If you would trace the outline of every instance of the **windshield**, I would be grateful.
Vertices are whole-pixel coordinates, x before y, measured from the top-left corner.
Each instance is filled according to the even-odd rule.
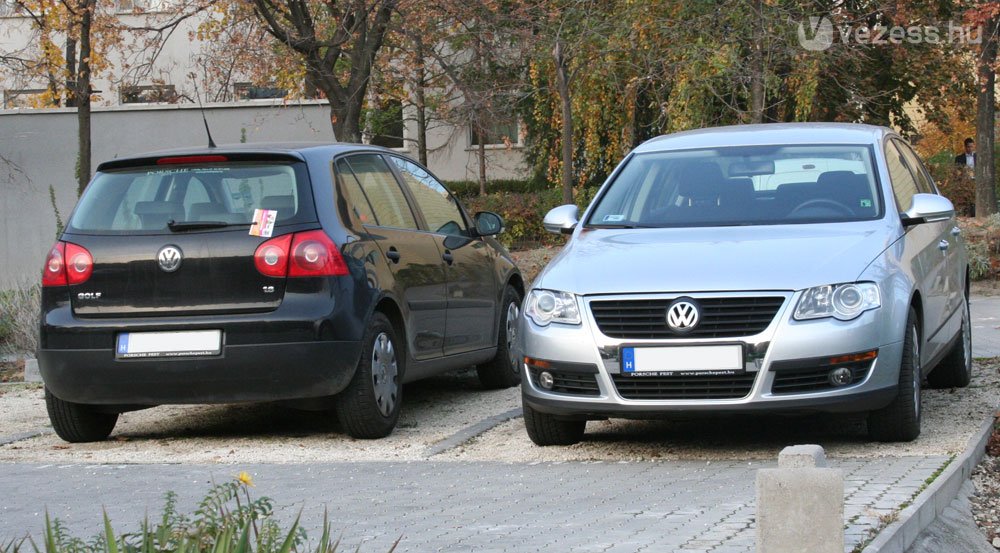
[[[194,166],[161,166],[132,168],[98,173],[86,190],[69,224],[69,231],[118,234],[171,232],[176,230],[248,225],[254,221],[255,213],[261,210],[276,210],[275,225],[316,221],[305,165],[300,163],[266,162],[224,162]]]
[[[587,223],[591,227],[661,227],[763,225],[854,221],[880,218],[882,205],[870,147],[859,145],[784,145],[786,146],[740,147],[637,154],[630,159],[598,201]]]

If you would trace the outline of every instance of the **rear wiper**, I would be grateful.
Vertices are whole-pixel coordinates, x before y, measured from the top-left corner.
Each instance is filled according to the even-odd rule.
[[[183,221],[179,222],[171,220],[166,224],[170,230],[174,232],[213,228],[223,228],[231,225],[232,224],[222,221]]]

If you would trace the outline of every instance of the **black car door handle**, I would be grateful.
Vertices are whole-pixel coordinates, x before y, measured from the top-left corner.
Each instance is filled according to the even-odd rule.
[[[391,247],[386,254],[386,257],[394,263],[398,263],[401,257],[400,253],[395,247]]]
[[[442,256],[442,259],[449,265],[453,264],[454,258],[450,251],[446,250]]]

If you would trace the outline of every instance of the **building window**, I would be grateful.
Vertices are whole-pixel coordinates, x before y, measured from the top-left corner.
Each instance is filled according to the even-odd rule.
[[[470,145],[474,147],[479,146],[481,142],[487,146],[500,146],[517,145],[520,143],[519,122],[515,117],[513,120],[499,121],[487,125],[482,133],[474,126],[470,128]]]
[[[366,115],[366,132],[370,133],[370,144],[390,148],[402,148],[404,144],[403,136],[404,128],[402,101],[395,99],[385,99],[378,104],[377,109],[369,110]]]
[[[242,100],[271,99],[281,99],[287,96],[287,90],[275,87],[260,86],[256,86],[248,82],[240,82],[234,84],[234,95],[237,99]]]
[[[41,103],[39,97],[46,92],[46,89],[8,89],[3,91],[3,109],[38,107]]]
[[[122,104],[146,103],[177,103],[179,99],[174,85],[162,84],[155,84],[153,85],[147,85],[125,86],[120,89],[120,99]]]

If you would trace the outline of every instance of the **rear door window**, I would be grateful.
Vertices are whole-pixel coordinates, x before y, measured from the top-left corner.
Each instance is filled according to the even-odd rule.
[[[462,212],[455,199],[442,184],[421,167],[402,158],[392,156],[391,159],[399,170],[404,182],[419,208],[430,230],[436,233],[456,235],[466,235],[467,231]]]
[[[394,175],[382,157],[377,154],[361,154],[350,156],[338,162],[338,170],[344,180],[349,181],[352,177],[356,180],[368,201],[379,226],[412,230],[416,230],[418,226],[408,202]]]
[[[99,173],[85,192],[69,224],[70,231],[89,233],[136,233],[168,231],[168,222],[211,222],[237,226],[251,224],[256,210],[275,210],[277,225],[316,221],[306,166],[301,163],[282,163],[226,162],[216,164],[185,167],[156,166],[121,169]]]

